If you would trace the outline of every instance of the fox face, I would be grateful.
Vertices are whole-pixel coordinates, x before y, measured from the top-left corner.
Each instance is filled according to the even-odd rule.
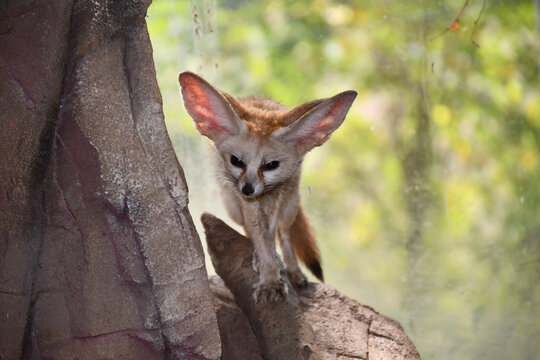
[[[347,91],[330,98],[311,101],[290,110],[272,99],[251,97],[238,99],[216,89],[195,74],[186,72],[179,75],[185,107],[193,119],[199,132],[212,140],[219,155],[222,170],[217,173],[220,180],[232,183],[244,198],[255,198],[285,183],[299,174],[304,155],[314,147],[322,145],[341,124],[356,96],[356,91]]]
[[[224,181],[228,181],[237,187],[238,191],[247,198],[254,198],[285,183],[298,173],[302,161],[302,157],[290,152],[286,143],[275,137],[264,139],[247,132],[230,137],[216,147],[219,153],[219,159],[222,163],[220,175]]]

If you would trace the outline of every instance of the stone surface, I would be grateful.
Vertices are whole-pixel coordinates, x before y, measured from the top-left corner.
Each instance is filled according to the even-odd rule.
[[[0,134],[0,224],[0,359],[21,358],[27,320],[32,301],[31,296],[41,238],[43,216],[42,189],[46,169],[50,158],[55,120],[58,111],[63,79],[63,69],[66,63],[67,43],[65,36],[69,33],[71,1],[55,1],[46,6],[44,1],[40,3],[27,0],[0,2],[0,120],[2,127]]]
[[[205,230],[209,253],[216,272],[224,280],[249,323],[257,341],[259,350],[263,360],[286,360],[290,359],[315,360],[321,359],[317,346],[313,329],[307,320],[301,307],[299,299],[283,271],[282,275],[289,292],[285,300],[267,303],[257,303],[253,294],[259,278],[253,267],[253,247],[251,241],[228,226],[217,218],[209,214],[203,214],[202,219]],[[230,333],[228,324],[220,323],[220,333],[223,339]]]
[[[329,285],[312,283],[307,288],[292,290],[285,301],[280,301],[262,306],[254,303],[252,293],[258,278],[252,267],[252,258],[253,248],[249,239],[235,231],[223,222],[209,214],[203,214],[202,221],[205,229],[209,253],[217,273],[224,279],[213,275],[210,281],[222,342],[223,360],[248,359],[342,359],[386,360],[390,359],[419,360],[420,357],[413,344],[397,322],[378,313],[370,307],[361,304],[341,294]],[[305,346],[307,353],[297,352],[298,344]]]
[[[219,359],[221,354],[219,335],[200,242],[187,207],[188,197],[184,176],[166,132],[152,57],[152,50],[144,19],[149,1],[38,0],[38,1],[0,1],[0,91],[1,119],[5,130],[0,133],[0,243],[0,359],[40,358],[55,359],[92,359],[103,358],[126,359]]]
[[[321,358],[325,360],[332,360],[336,359],[345,360],[353,359],[374,360],[419,360],[420,357],[413,344],[398,323],[378,313],[371,308],[360,304],[353,300],[343,295],[329,285],[311,283],[307,289],[297,292],[306,318],[315,331],[315,339]],[[258,360],[262,359],[256,338],[245,315],[241,311],[232,294],[223,281],[217,276],[211,276],[210,282],[222,340],[223,360],[248,359]]]

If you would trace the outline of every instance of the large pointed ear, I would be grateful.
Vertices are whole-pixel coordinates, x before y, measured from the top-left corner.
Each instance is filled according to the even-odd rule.
[[[218,144],[230,136],[236,135],[245,130],[246,126],[244,122],[240,119],[224,96],[220,92],[199,76],[189,72],[184,72],[179,75],[179,80],[186,110],[194,120],[196,127],[201,134],[206,136]]]
[[[342,123],[353,102],[357,95],[355,91],[349,90],[327,99],[313,101],[292,109],[289,113],[294,113],[301,114],[299,118],[290,125],[275,131],[272,135],[279,138],[283,141],[295,143],[303,152],[307,152],[313,148],[322,145],[329,137]],[[307,108],[307,112],[300,111]]]
[[[287,126],[291,124],[299,119],[316,106],[328,99],[317,99],[305,103],[295,107],[287,112],[284,117],[283,126]]]

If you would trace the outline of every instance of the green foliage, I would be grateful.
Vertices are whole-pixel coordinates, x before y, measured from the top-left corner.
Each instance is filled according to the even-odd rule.
[[[213,9],[214,1],[179,1],[157,0],[150,6],[148,20],[167,123],[190,187],[192,213],[195,218],[206,209],[226,218],[219,202],[205,148],[205,139],[198,135],[182,106],[177,80],[178,73],[185,70],[197,71],[223,90],[235,96],[266,95],[293,106],[318,97],[327,97],[347,89],[355,89],[360,93],[346,121],[328,143],[310,153],[305,161],[302,190],[304,205],[318,233],[328,283],[361,302],[401,321],[425,359],[536,359],[540,348],[540,131],[539,42],[533,1],[491,2],[471,1],[460,17],[457,28],[440,33],[452,23],[463,4],[450,1],[336,1],[322,0],[224,1]],[[198,9],[200,32],[194,36],[194,8]]]

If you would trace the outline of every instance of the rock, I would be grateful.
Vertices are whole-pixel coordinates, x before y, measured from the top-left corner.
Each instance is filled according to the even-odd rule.
[[[329,285],[311,283],[308,287],[298,293],[306,319],[314,329],[317,346],[322,359],[326,360],[337,359],[344,360],[353,359],[376,360],[419,360],[420,357],[414,345],[397,322],[378,313],[370,307],[362,305],[340,293]],[[218,276],[211,276],[210,281],[222,342],[223,360],[251,359],[256,360],[263,359],[260,353],[256,338],[247,319],[238,306],[230,291]]]
[[[223,279],[227,285],[254,332],[262,358],[266,360],[286,360],[290,359],[319,360],[320,358],[317,348],[313,329],[307,321],[302,310],[299,299],[288,281],[284,272],[282,276],[285,280],[289,293],[286,298],[279,301],[266,303],[257,303],[253,295],[255,286],[258,281],[258,275],[253,268],[252,263],[253,248],[250,240],[237,232],[215,217],[209,214],[203,214],[202,219],[205,230],[209,253],[215,270]],[[220,333],[222,337],[230,336],[228,328],[220,328]]]
[[[0,3],[0,115],[4,130],[0,132],[0,314],[0,359],[183,359],[218,360],[221,353],[219,335],[200,241],[187,207],[188,197],[184,176],[166,131],[145,19],[148,1],[7,0]]]
[[[253,287],[259,278],[252,267],[253,248],[250,240],[237,232],[217,218],[209,214],[204,214],[201,219],[205,228],[208,249],[218,276],[211,277],[210,282],[222,343],[222,360],[253,359],[342,359],[386,360],[390,359],[419,360],[420,356],[401,326],[395,321],[341,294],[329,285],[312,283],[305,289],[291,290],[286,300],[264,305],[254,304]],[[298,351],[299,347],[306,352]]]

